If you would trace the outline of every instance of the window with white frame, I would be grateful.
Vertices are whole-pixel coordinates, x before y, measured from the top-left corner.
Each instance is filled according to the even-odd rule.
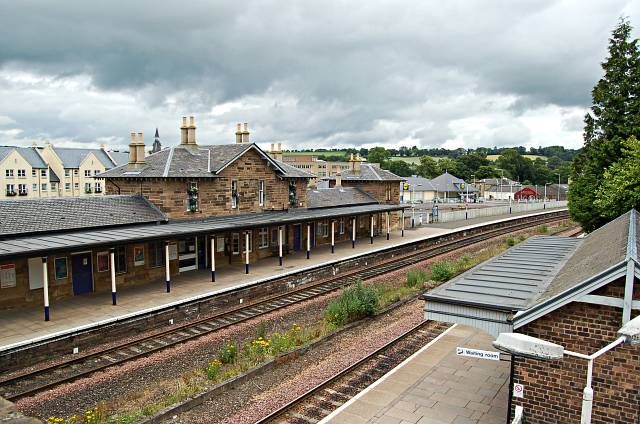
[[[10,178],[14,177],[14,170],[12,169],[6,169],[5,172],[5,177]]]
[[[52,192],[56,191],[56,183],[54,182],[51,183],[51,188],[50,188]]]
[[[32,184],[32,190],[35,194],[38,190],[38,185],[36,184]]]
[[[65,191],[70,191],[71,189],[71,183],[67,182],[65,184]]]
[[[46,169],[42,169],[41,171],[41,175],[42,177],[46,177],[47,175],[47,171]]]
[[[32,169],[32,177],[36,177],[37,175],[37,171],[36,169]]]
[[[94,170],[94,175],[98,175],[101,171],[99,170]]]
[[[74,169],[73,172],[73,173],[76,177],[77,175],[78,177],[79,171],[78,169]]]
[[[260,249],[269,247],[269,234],[268,229],[267,227],[263,227],[259,229],[259,247]]]
[[[6,187],[6,193],[10,195],[11,195],[15,194],[14,187],[14,185],[12,184],[7,184]]]
[[[323,232],[322,234],[325,238],[329,236],[329,225],[328,221],[324,221],[323,224]]]
[[[27,188],[26,184],[19,184],[18,187],[18,192],[21,194],[27,194]]]
[[[89,170],[85,170],[84,172],[84,176],[86,177],[90,177],[91,175],[91,171]]]
[[[258,186],[259,192],[259,206],[264,206],[265,196],[265,184],[264,180],[259,180]]]
[[[345,232],[345,225],[344,218],[340,218],[339,223],[339,234],[343,235]]]
[[[48,184],[46,183],[42,183],[41,186],[41,191],[46,192],[48,188]]]
[[[74,189],[77,190],[79,189],[79,184],[80,183],[76,182],[74,184]]]
[[[238,199],[237,186],[237,180],[236,182],[235,180],[231,182],[231,207],[233,208],[237,208]]]
[[[101,193],[102,191],[101,182],[96,182],[95,185],[95,192],[97,193]]]
[[[20,178],[25,178],[26,176],[26,170],[24,169],[18,169],[17,172],[17,176]]]
[[[240,251],[240,248],[239,233],[232,233],[232,238],[231,242],[232,252],[233,255],[238,255]]]
[[[92,187],[91,183],[85,183],[85,193],[91,193],[92,191]]]
[[[387,185],[386,196],[386,200],[389,201],[391,200],[391,193],[392,189],[390,185]]]
[[[65,169],[64,172],[65,177],[70,177],[70,171],[69,169]]]

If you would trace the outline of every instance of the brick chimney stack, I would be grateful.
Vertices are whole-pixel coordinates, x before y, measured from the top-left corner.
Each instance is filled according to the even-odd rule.
[[[237,123],[236,134],[235,132],[236,138],[236,144],[242,144],[242,128],[240,123]]]
[[[188,134],[187,117],[183,115],[182,120],[182,126],[180,127],[181,131],[181,144],[184,145],[188,144]]]
[[[361,170],[361,165],[362,159],[359,154],[355,154],[355,155],[352,153],[349,160],[349,165],[350,173],[354,175],[359,175]]]
[[[145,147],[143,139],[143,133],[141,132],[138,133],[136,139],[136,133],[133,131],[130,133],[131,139],[129,146],[129,159],[128,166],[134,168],[138,168],[144,166],[145,162]]]
[[[244,126],[242,133],[242,143],[249,143],[249,138],[248,123],[245,122],[243,128]]]
[[[190,116],[189,119],[189,124],[187,128],[187,144],[190,145],[197,145],[196,138],[196,129],[194,116]]]

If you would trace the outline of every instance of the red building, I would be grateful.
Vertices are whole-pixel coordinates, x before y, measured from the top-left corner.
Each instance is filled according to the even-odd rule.
[[[514,198],[516,201],[521,200],[527,200],[540,199],[541,197],[539,193],[531,187],[529,186],[525,186],[520,190],[515,193],[514,194]]]

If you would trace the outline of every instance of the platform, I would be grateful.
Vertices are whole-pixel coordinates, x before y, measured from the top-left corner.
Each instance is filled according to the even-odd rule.
[[[502,424],[506,422],[509,380],[509,361],[496,361],[457,356],[455,351],[458,346],[494,351],[491,345],[492,337],[472,327],[456,325],[440,336],[320,422],[322,424],[374,424],[463,424],[467,423],[488,424]]]
[[[331,254],[328,244],[312,248],[311,259],[307,260],[305,251],[286,256],[284,267],[278,266],[278,258],[266,258],[251,264],[250,274],[245,274],[243,266],[232,267],[226,266],[217,268],[217,282],[211,283],[209,270],[192,271],[173,279],[171,293],[166,293],[164,282],[156,284],[146,284],[118,289],[118,306],[111,306],[111,293],[101,293],[77,296],[56,300],[51,303],[51,321],[42,321],[42,306],[32,306],[8,310],[0,311],[0,320],[3,324],[3,330],[0,334],[0,351],[31,343],[40,339],[73,332],[101,324],[142,314],[184,302],[225,292],[239,287],[257,284],[266,279],[298,272],[308,268],[391,247],[490,222],[498,222],[526,215],[534,215],[555,210],[548,210],[544,212],[525,213],[442,224],[435,223],[412,229],[405,230],[405,237],[400,237],[400,231],[391,232],[391,239],[387,241],[384,236],[375,237],[374,244],[367,238],[358,241],[354,250],[349,241],[336,244],[335,254]]]

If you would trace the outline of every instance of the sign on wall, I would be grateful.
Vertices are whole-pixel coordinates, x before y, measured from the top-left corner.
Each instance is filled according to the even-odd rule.
[[[169,259],[172,260],[177,260],[178,258],[178,252],[177,245],[175,244],[169,244]]]
[[[15,264],[4,264],[0,266],[0,288],[7,288],[16,287],[16,273]]]
[[[459,356],[473,357],[479,359],[496,360],[500,361],[500,353],[493,351],[487,351],[481,350],[462,347],[456,347],[456,354]]]
[[[516,383],[514,383],[513,390],[513,397],[516,398],[523,398],[524,396],[524,385]]]

